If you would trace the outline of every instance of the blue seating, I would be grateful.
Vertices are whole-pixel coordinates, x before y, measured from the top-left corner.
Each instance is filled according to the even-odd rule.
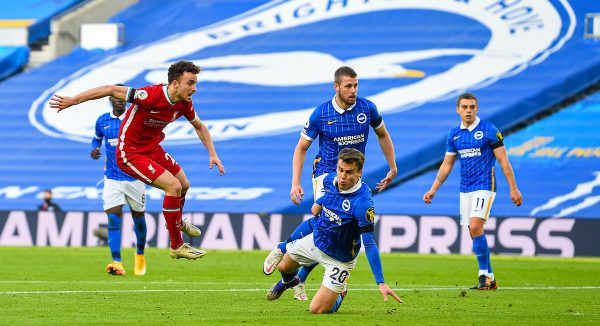
[[[0,202],[0,209],[33,209],[38,202],[37,194],[44,188],[54,188],[57,201],[67,210],[102,210],[95,183],[102,178],[102,163],[89,159],[90,142],[96,117],[110,109],[106,99],[86,103],[57,114],[45,105],[53,93],[72,95],[96,85],[122,83],[136,87],[166,81],[166,68],[183,57],[203,67],[194,101],[197,112],[210,129],[228,174],[222,177],[209,169],[206,152],[187,122],[180,119],[169,127],[164,147],[183,166],[192,184],[185,207],[189,211],[263,212],[307,212],[312,201],[310,171],[317,144],[309,149],[302,180],[306,195],[303,205],[293,206],[289,199],[292,155],[300,130],[314,107],[333,98],[333,71],[341,65],[351,65],[359,74],[359,94],[376,102],[394,141],[399,170],[398,180],[442,159],[446,132],[460,121],[455,111],[455,97],[464,90],[474,91],[480,99],[481,117],[492,121],[503,131],[595,83],[600,75],[600,50],[596,43],[584,40],[577,19],[599,6],[590,2],[569,3],[554,0],[543,10],[533,12],[545,25],[528,25],[529,19],[512,20],[508,12],[519,8],[489,8],[486,16],[477,16],[474,3],[428,3],[419,8],[406,8],[404,2],[320,1],[302,3],[281,1],[198,2],[181,0],[167,3],[142,1],[110,19],[125,26],[125,46],[111,51],[86,51],[79,49],[42,67],[20,75],[0,85],[0,135],[4,142],[0,150]],[[380,212],[395,213],[418,212],[421,192],[432,180],[424,175],[375,197]],[[373,187],[388,171],[374,133],[370,135],[363,180]],[[436,204],[421,211],[456,215],[456,203],[441,193]],[[148,192],[148,210],[159,211],[162,203],[160,190]],[[500,192],[493,212],[500,212],[503,206]],[[457,195],[449,179],[448,197]],[[582,174],[579,183],[590,179]]]

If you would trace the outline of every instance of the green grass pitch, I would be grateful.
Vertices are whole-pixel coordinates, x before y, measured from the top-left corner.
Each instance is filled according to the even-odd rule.
[[[497,291],[466,290],[477,282],[475,257],[451,255],[381,254],[386,282],[404,299],[404,305],[392,300],[384,302],[375,284],[365,257],[361,255],[349,281],[348,294],[338,313],[331,315],[310,315],[307,302],[293,301],[293,291],[288,291],[278,300],[270,302],[265,299],[266,292],[278,279],[278,275],[264,276],[261,263],[268,252],[254,251],[211,251],[199,261],[172,260],[165,249],[147,249],[148,271],[146,277],[133,276],[133,249],[124,249],[123,254],[127,276],[109,276],[103,270],[109,259],[108,248],[88,248],[0,247],[1,276],[0,283],[0,325],[81,325],[120,324],[143,325],[185,324],[196,325],[344,325],[451,324],[464,325],[581,324],[600,325],[600,259],[525,258],[501,256],[491,256],[499,287]],[[321,282],[323,269],[319,267],[309,276],[307,283],[308,295],[313,296]]]

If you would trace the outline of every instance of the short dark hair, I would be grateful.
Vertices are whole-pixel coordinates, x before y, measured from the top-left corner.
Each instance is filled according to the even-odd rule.
[[[351,164],[356,164],[358,171],[362,170],[364,164],[365,158],[364,154],[358,150],[353,148],[344,148],[339,152],[338,156],[338,160],[341,160],[346,163]]]
[[[475,100],[476,104],[477,105],[478,105],[478,101],[476,96],[473,94],[469,92],[468,92],[461,94],[458,98],[456,104],[457,108],[460,104],[460,102],[462,99]]]
[[[197,66],[192,62],[187,60],[181,60],[174,63],[169,67],[168,72],[168,83],[171,84],[175,80],[179,79],[185,72],[189,72],[194,74],[198,74],[200,72],[201,68]]]
[[[355,78],[357,77],[357,73],[350,67],[346,66],[342,66],[335,71],[334,76],[334,81],[335,83],[339,83],[339,82],[343,76],[347,76],[351,78]]]

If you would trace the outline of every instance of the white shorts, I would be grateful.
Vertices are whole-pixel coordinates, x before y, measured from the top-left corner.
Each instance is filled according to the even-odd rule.
[[[288,253],[293,260],[302,265],[312,265],[317,263],[323,266],[325,270],[323,278],[322,285],[337,293],[341,293],[344,289],[350,276],[350,273],[356,264],[356,259],[349,262],[341,262],[329,256],[315,246],[314,243],[313,232],[303,238],[294,241],[287,244],[286,248]]]
[[[104,182],[103,199],[103,209],[106,210],[121,205],[128,204],[132,211],[141,212],[145,212],[145,184],[139,180],[129,181],[118,181],[105,178]]]
[[[487,222],[496,193],[491,191],[483,190],[480,190],[467,193],[460,193],[460,224],[464,226],[469,226],[471,217],[475,217],[483,219]]]
[[[317,177],[313,178],[312,177],[313,187],[313,196],[315,203],[318,198],[319,198],[324,194],[323,191],[323,182],[324,178],[330,173],[325,173]]]

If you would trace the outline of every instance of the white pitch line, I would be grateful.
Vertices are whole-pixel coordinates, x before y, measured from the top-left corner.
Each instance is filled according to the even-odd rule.
[[[168,292],[264,292],[269,289],[263,288],[249,288],[247,289],[151,289],[129,290],[65,290],[43,291],[4,291],[0,292],[0,295],[17,295],[40,294],[74,294],[97,293],[145,293]],[[538,291],[541,290],[600,290],[600,286],[550,286],[548,287],[501,287],[498,291],[507,290],[521,290],[525,291],[534,290]],[[447,291],[466,290],[469,288],[447,287],[429,287],[427,288],[396,288],[393,290],[406,292],[411,291]],[[350,292],[359,291],[378,291],[378,288],[349,288]]]

